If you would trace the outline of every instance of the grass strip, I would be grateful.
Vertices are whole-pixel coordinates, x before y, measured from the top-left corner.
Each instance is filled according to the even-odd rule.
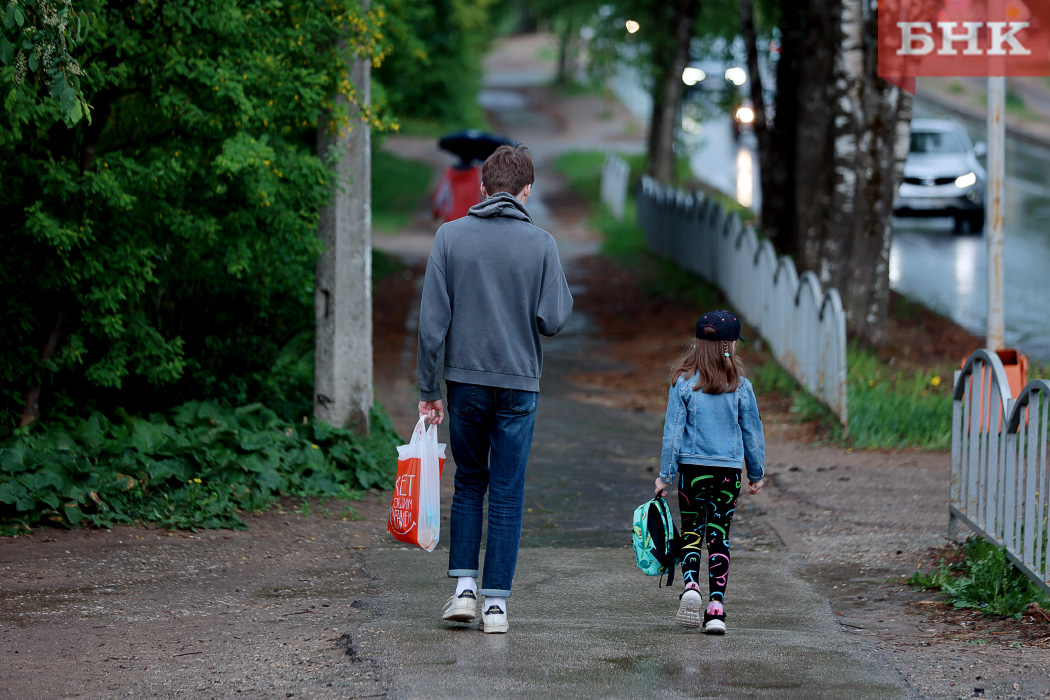
[[[377,148],[372,151],[372,226],[378,232],[393,233],[407,226],[414,216],[424,205],[429,196],[434,173],[433,168],[428,164],[406,159]]]

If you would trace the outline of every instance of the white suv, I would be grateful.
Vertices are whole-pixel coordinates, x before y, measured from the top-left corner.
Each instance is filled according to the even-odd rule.
[[[963,129],[951,120],[917,119],[912,121],[910,148],[904,170],[904,176],[894,206],[894,215],[900,217],[922,217],[949,216],[955,219],[955,231],[961,233],[982,231],[985,221],[986,174],[977,157],[986,153],[985,143],[979,143],[974,147]]]

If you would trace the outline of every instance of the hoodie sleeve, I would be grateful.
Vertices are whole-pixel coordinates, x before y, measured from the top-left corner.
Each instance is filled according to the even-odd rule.
[[[544,287],[542,291],[537,312],[537,322],[540,333],[546,336],[554,336],[562,330],[570,317],[573,306],[573,301],[553,238],[551,238],[544,262]]]
[[[439,230],[429,257],[425,274],[418,324],[417,375],[420,391],[420,399],[424,401],[434,401],[442,398],[438,369],[445,340],[451,320],[451,304],[447,286],[444,238]]]

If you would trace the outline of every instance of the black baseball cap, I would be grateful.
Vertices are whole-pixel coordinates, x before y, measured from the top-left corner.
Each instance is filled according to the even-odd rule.
[[[697,321],[695,334],[697,338],[708,340],[730,341],[741,340],[741,325],[736,315],[732,312],[725,310],[714,310],[706,313]]]

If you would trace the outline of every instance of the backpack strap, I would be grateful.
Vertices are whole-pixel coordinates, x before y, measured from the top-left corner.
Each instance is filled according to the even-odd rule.
[[[677,528],[666,501],[660,496],[655,501],[663,523],[665,536],[670,535],[670,540],[666,545],[667,553],[659,552],[654,552],[654,558],[666,569],[668,586],[673,585],[675,571],[681,559],[683,540]],[[659,586],[663,586],[663,578],[661,574]]]
[[[684,541],[672,519],[671,525],[673,536],[668,546],[668,557],[671,563],[668,568],[668,572],[667,586],[672,585],[674,578],[674,573],[682,559],[682,549]]]

